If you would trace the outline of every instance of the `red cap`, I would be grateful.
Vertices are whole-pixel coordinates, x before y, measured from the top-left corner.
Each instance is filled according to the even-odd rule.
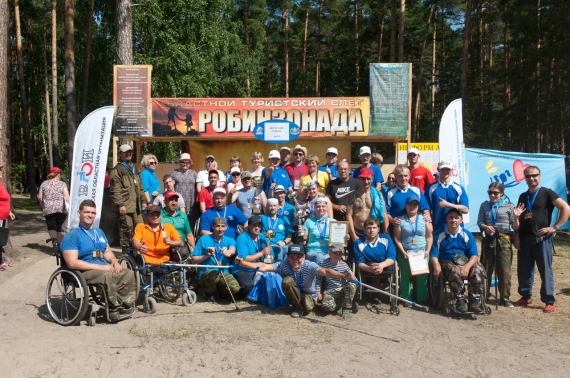
[[[56,167],[52,167],[49,172],[50,173],[59,173],[61,172],[60,168]]]
[[[365,167],[360,170],[358,178],[359,177],[366,178],[373,175],[372,169]]]
[[[164,196],[165,199],[167,200],[173,197],[179,198],[179,194],[174,191],[167,191]]]

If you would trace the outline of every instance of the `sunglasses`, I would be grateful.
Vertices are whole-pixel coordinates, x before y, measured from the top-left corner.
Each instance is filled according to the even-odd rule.
[[[525,177],[526,179],[535,178],[541,175],[539,174],[528,174],[530,175],[525,175]]]
[[[243,181],[251,180],[251,177],[244,177],[246,178],[242,178],[242,182]]]
[[[496,191],[487,191],[488,195],[500,195],[500,192]]]
[[[294,156],[304,156],[304,153],[295,153]]]
[[[394,178],[388,178],[387,181],[396,181],[396,179]]]
[[[241,174],[239,173],[236,173],[232,174],[232,176],[241,176]]]
[[[149,165],[157,165],[157,162],[150,162]]]

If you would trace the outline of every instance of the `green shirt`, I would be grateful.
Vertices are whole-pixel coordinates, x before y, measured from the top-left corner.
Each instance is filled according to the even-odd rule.
[[[177,209],[175,214],[171,215],[162,208],[162,222],[171,224],[177,230],[181,237],[181,238],[185,244],[187,240],[186,235],[191,232],[189,221],[186,214]]]

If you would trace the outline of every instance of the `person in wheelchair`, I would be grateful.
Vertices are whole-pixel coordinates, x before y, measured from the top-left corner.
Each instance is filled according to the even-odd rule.
[[[153,205],[149,207],[147,214],[147,223],[142,223],[137,225],[133,236],[132,245],[136,250],[140,252],[147,264],[154,264],[158,265],[170,261],[171,247],[182,247],[184,244],[179,234],[172,224],[162,222],[162,209],[160,205]]]
[[[173,225],[183,242],[183,246],[180,250],[180,254],[183,260],[190,255],[191,251],[195,248],[195,240],[187,215],[178,208],[179,194],[173,191],[167,191],[164,195],[164,200],[165,206],[162,210],[161,218],[163,223]]]
[[[481,299],[483,294],[486,275],[484,267],[479,261],[479,256],[475,238],[472,233],[460,226],[463,219],[460,210],[451,207],[446,216],[447,225],[435,232],[430,258],[433,271],[433,279],[437,279],[441,276],[444,281],[448,281],[451,293],[456,298],[456,312],[461,313],[485,313]],[[465,297],[464,279],[468,279],[469,301],[468,306]]]
[[[81,271],[83,276],[88,284],[103,284],[106,290],[109,308],[109,316],[111,320],[118,320],[122,316],[132,314],[134,310],[134,304],[136,297],[136,283],[133,271],[122,268],[109,246],[108,241],[103,231],[93,226],[96,215],[96,203],[91,200],[85,200],[80,203],[78,214],[79,218],[79,227],[72,230],[65,235],[61,243],[62,256],[68,268]]]
[[[370,217],[364,223],[364,228],[365,236],[358,239],[354,242],[354,249],[355,261],[363,276],[376,276],[388,270],[392,271],[394,263],[396,259],[396,250],[390,236],[385,234],[380,234],[380,222],[375,218]]]

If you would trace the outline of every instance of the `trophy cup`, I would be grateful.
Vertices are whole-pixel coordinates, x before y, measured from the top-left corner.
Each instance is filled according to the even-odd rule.
[[[302,209],[298,209],[294,214],[295,219],[296,217],[296,221],[297,225],[302,226],[303,224],[303,220],[307,215],[306,211]],[[296,234],[298,241],[300,240],[304,240],[305,238],[305,234],[303,230],[304,229],[298,230],[297,228],[296,233]]]
[[[272,230],[267,230],[263,232],[266,237],[268,240],[268,244],[271,245],[271,239],[275,238],[276,232]],[[263,262],[267,264],[270,264],[274,262],[274,257],[270,255],[266,255],[268,256],[264,256]]]
[[[256,176],[252,178],[252,184],[255,188],[254,201],[257,197],[257,199],[255,202],[252,207],[252,214],[257,215],[261,215],[262,213],[262,207],[259,200],[259,187],[263,186],[264,179],[260,176]]]

